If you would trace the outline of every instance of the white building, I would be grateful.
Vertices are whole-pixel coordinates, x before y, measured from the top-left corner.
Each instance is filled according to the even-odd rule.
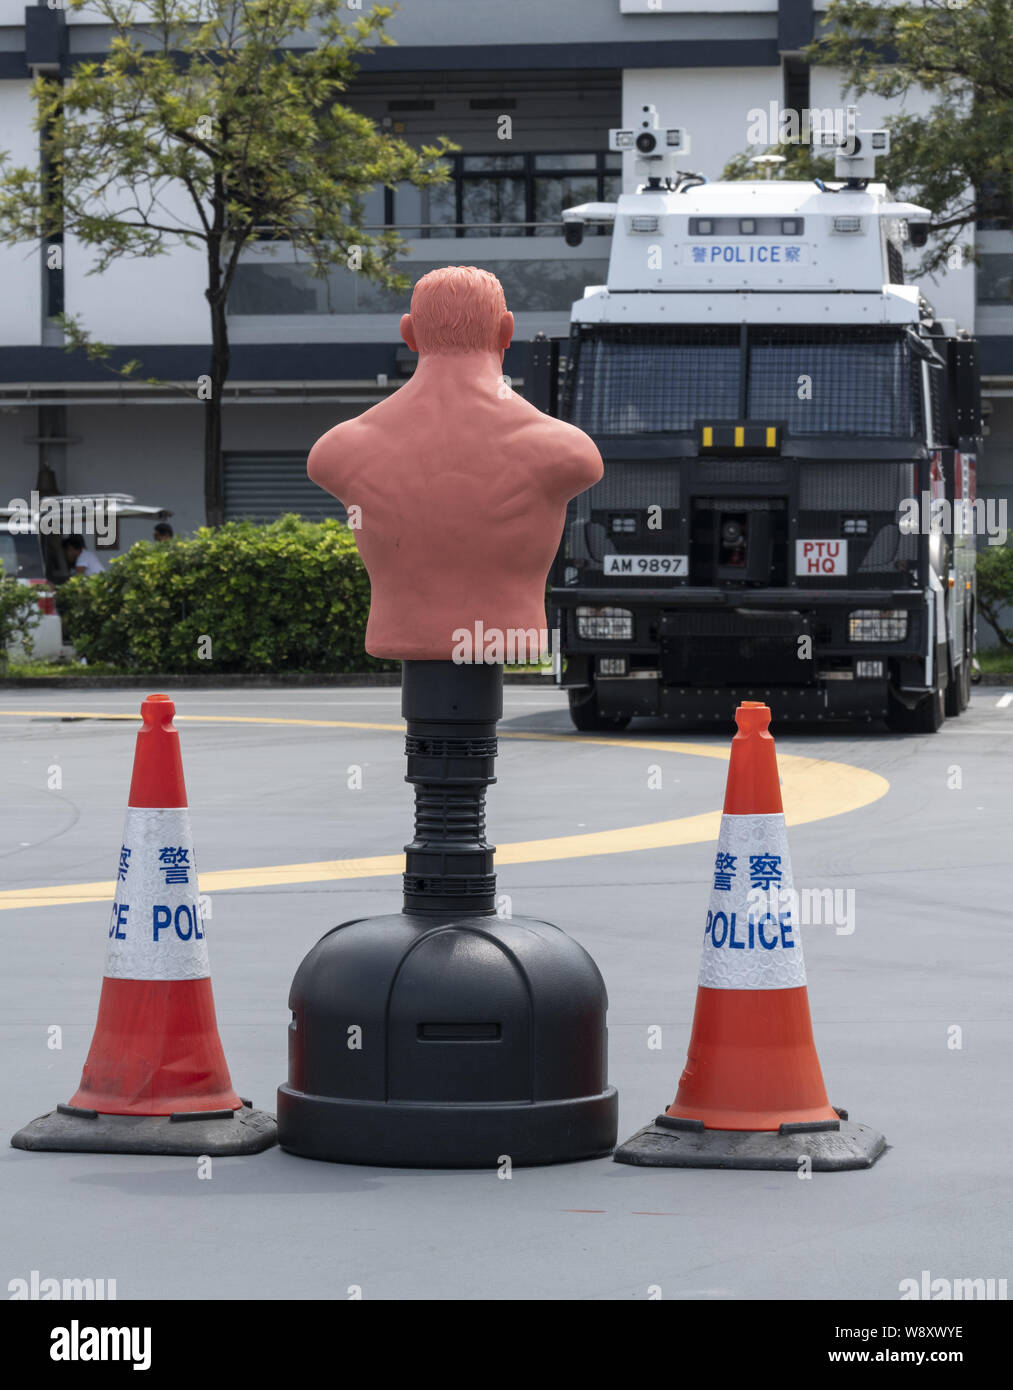
[[[812,0],[512,0],[405,0],[386,27],[398,44],[366,56],[348,103],[414,142],[445,134],[460,145],[451,182],[425,196],[410,188],[376,193],[370,219],[406,229],[405,269],[415,278],[437,264],[485,264],[502,279],[518,328],[504,370],[521,384],[533,334],[565,334],[571,304],[587,283],[604,281],[608,236],[589,235],[578,249],[564,246],[558,219],[562,206],[614,196],[623,178],[619,156],[607,153],[608,128],[631,123],[645,102],[657,106],[662,125],[683,125],[693,140],[688,166],[712,178],[749,143],[751,110],[844,107],[838,74],[802,65],[796,52],[814,33]],[[90,254],[68,237],[62,270],[46,271],[38,246],[0,247],[0,497],[26,496],[46,463],[66,492],[118,491],[170,509],[178,533],[203,524],[203,409],[192,386],[207,367],[209,333],[200,253],[181,248],[154,260],[121,260],[101,276],[89,276]],[[254,249],[242,261],[230,306],[232,375],[224,417],[226,515],[268,519],[288,509],[323,516],[336,506],[305,479],[305,455],[321,432],[381,398],[412,370],[397,327],[408,303],[343,270],[316,282],[286,254]],[[982,264],[948,272],[928,292],[937,308],[980,336],[990,430],[977,482],[983,495],[1009,497],[1013,478],[1013,230],[981,230]],[[18,165],[38,162],[30,84],[34,69],[63,72],[106,49],[108,32],[92,13],[0,0],[0,144]],[[128,384],[65,349],[50,316],[62,307],[99,339],[125,348],[143,362],[143,375],[189,384],[189,391]],[[857,104],[861,127],[879,126],[896,106],[868,96]],[[124,521],[119,544],[150,535],[148,523]]]

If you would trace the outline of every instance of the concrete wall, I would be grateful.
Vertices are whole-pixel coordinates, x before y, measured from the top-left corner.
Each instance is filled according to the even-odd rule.
[[[778,0],[664,0],[663,10],[645,14],[625,11],[619,0],[581,0],[577,3],[548,4],[541,0],[433,0],[402,0],[385,28],[403,46],[593,42],[713,38],[717,29],[722,37],[749,37],[774,34]],[[715,14],[728,8],[740,13]]]
[[[619,0],[620,12],[625,15],[649,15],[658,19],[664,15],[693,13],[698,10],[699,0]],[[779,0],[709,0],[710,12],[748,13],[752,14],[767,13],[777,13]]]
[[[721,37],[738,38],[773,35],[776,29],[777,0],[663,0],[663,10],[646,13],[646,0],[640,10],[627,9],[625,0],[574,0],[554,4],[541,0],[400,0],[385,29],[402,46],[411,47],[593,42],[713,38],[717,30]],[[68,24],[81,33],[76,48],[97,48],[95,37],[88,29],[102,30],[102,16],[92,8],[67,10]],[[22,24],[24,0],[0,0],[0,24]],[[346,19],[349,24],[372,7],[372,0],[362,0],[358,12],[350,8]]]
[[[42,315],[42,277],[40,253],[36,244],[25,242],[12,247],[0,246],[0,344],[38,345],[41,341]],[[31,82],[25,81],[0,81],[0,149],[8,154],[7,167],[38,167],[38,133],[33,129],[34,107],[30,92]]]
[[[781,101],[782,83],[781,68],[629,69],[624,73],[623,96],[623,125],[629,127],[639,123],[643,104],[656,105],[660,127],[685,127],[692,143],[684,167],[701,172],[710,180],[718,179],[726,162],[747,148],[748,112],[753,107],[767,108],[771,100]],[[624,155],[624,190],[632,193],[636,186],[633,157]]]
[[[33,436],[38,433],[37,412],[34,407],[0,407],[0,502],[6,504],[16,498],[26,498],[36,483],[38,446],[24,442],[26,436]]]
[[[206,267],[202,247],[189,248],[177,241],[167,240],[166,253],[152,257],[122,257],[100,274],[94,274],[96,255],[75,237],[67,236],[65,251],[65,300],[68,312],[78,316],[93,338],[116,344],[184,344],[211,340],[205,291]],[[195,208],[182,186],[169,184],[158,191],[158,219],[166,225],[195,225]],[[111,195],[106,206],[117,207],[115,196]]]

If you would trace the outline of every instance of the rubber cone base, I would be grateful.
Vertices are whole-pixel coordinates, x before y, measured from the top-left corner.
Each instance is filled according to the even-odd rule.
[[[837,1110],[840,1119],[803,1124],[782,1124],[778,1131],[743,1131],[708,1129],[700,1122],[661,1115],[616,1149],[614,1161],[639,1166],[799,1171],[799,1159],[808,1158],[813,1171],[839,1171],[871,1167],[888,1146],[883,1135],[867,1126],[849,1121],[846,1111]]]
[[[156,1155],[231,1156],[261,1152],[278,1142],[274,1116],[254,1109],[245,1100],[238,1110],[176,1113],[162,1116],[112,1115],[60,1105],[56,1110],[31,1122],[11,1138],[12,1147],[34,1151],[115,1153]]]

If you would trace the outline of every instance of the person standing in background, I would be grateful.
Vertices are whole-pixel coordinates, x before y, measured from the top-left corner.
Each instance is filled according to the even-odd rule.
[[[83,536],[79,534],[73,534],[64,538],[62,543],[71,576],[99,574],[105,572],[105,566],[97,556],[85,548],[85,541]]]

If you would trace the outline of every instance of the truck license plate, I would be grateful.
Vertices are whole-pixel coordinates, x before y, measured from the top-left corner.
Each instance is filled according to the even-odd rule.
[[[684,555],[631,555],[609,554],[604,557],[603,568],[605,576],[654,576],[685,577],[688,572],[688,557]]]

